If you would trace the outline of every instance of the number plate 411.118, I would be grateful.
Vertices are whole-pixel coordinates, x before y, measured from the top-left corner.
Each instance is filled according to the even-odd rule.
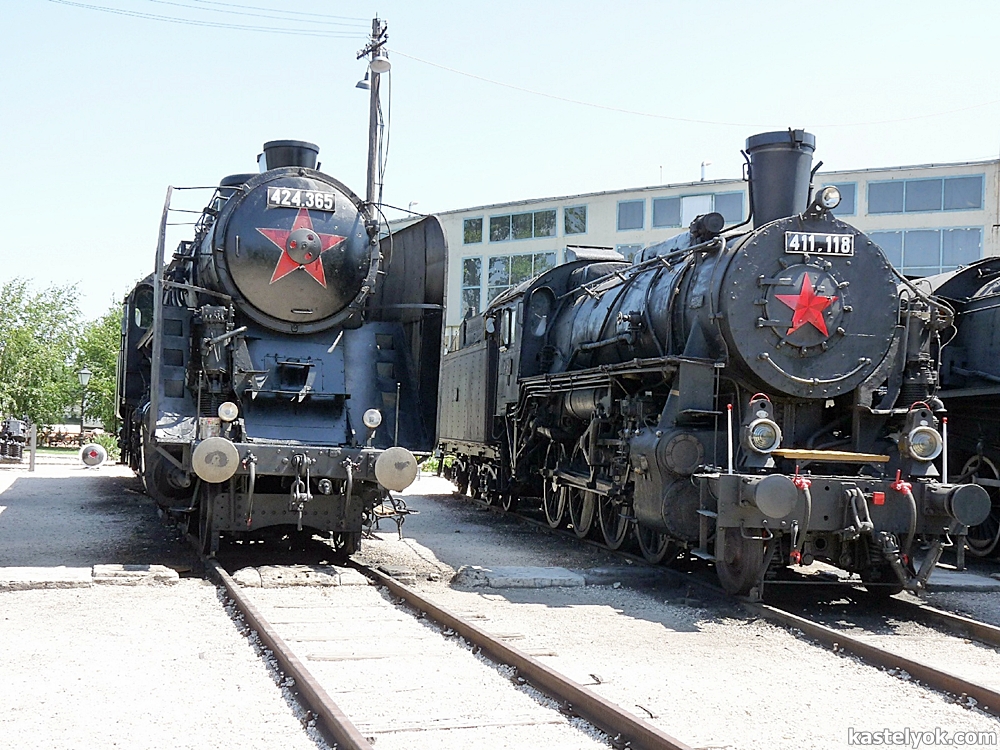
[[[785,232],[785,253],[802,253],[826,255],[849,256],[854,256],[854,236],[850,234],[829,234],[798,232]]]

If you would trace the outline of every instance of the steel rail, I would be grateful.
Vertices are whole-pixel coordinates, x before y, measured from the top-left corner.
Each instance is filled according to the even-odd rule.
[[[204,560],[208,572],[220,581],[251,629],[255,631],[261,641],[274,655],[284,673],[295,679],[295,686],[310,711],[318,717],[325,731],[341,750],[375,750],[369,742],[340,709],[330,696],[251,602],[243,594],[239,586],[216,560],[209,558]]]
[[[382,573],[354,562],[354,567],[441,625],[453,630],[494,660],[515,667],[518,675],[538,690],[564,704],[566,712],[584,719],[611,736],[614,747],[626,747],[632,750],[691,750],[690,746],[676,739],[531,657],[423,597],[417,592]]]
[[[899,667],[930,688],[942,692],[974,698],[977,702],[977,708],[1000,718],[1000,692],[950,673],[860,640],[842,631],[834,629],[769,604],[738,597],[731,597],[718,586],[693,575],[688,575],[663,566],[664,575],[680,584],[688,584],[723,598],[730,598],[740,604],[747,610],[785,627],[799,630],[809,637],[827,646],[849,652],[869,665],[890,669]],[[924,621],[936,624],[959,634],[992,646],[1000,647],[1000,627],[934,608],[925,604],[893,599],[890,605],[909,610],[909,616],[916,622]],[[589,539],[577,540],[638,562],[649,564],[642,558],[625,552],[612,550],[600,542]],[[575,537],[518,513],[517,517],[547,533]],[[479,507],[484,507],[481,502],[473,500]],[[484,506],[494,511],[495,506]]]
[[[768,604],[749,602],[743,602],[747,609],[783,626],[800,630],[807,636],[838,650],[851,653],[869,664],[889,669],[898,668],[905,670],[910,676],[934,689],[959,696],[969,696],[977,701],[977,708],[1000,718],[1000,692],[972,682],[958,676],[896,653],[865,642],[848,634],[804,618]]]
[[[987,623],[972,619],[963,615],[938,609],[922,602],[915,602],[897,599],[891,599],[888,604],[899,609],[908,610],[907,614],[915,621],[922,620],[943,627],[968,638],[995,647],[1000,647],[1000,627]]]

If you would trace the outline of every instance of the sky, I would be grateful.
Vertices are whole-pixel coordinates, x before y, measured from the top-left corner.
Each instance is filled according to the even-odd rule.
[[[548,0],[490,2],[288,0],[0,0],[0,221],[0,284],[18,276],[38,287],[77,284],[85,317],[99,317],[151,271],[166,187],[215,185],[224,175],[253,171],[264,141],[295,138],[319,144],[322,169],[364,195],[367,159],[368,93],[354,87],[367,67],[358,57],[376,14],[388,23],[391,74],[383,77],[383,108],[390,120],[383,202],[427,213],[516,200],[698,180],[704,161],[707,179],[738,178],[748,135],[793,127],[814,132],[824,171],[1000,158],[1000,5],[992,0],[787,2],[776,0],[679,0],[607,2]],[[171,205],[198,210],[211,191],[183,191]],[[168,237],[167,252],[192,234],[190,226],[173,226]]]

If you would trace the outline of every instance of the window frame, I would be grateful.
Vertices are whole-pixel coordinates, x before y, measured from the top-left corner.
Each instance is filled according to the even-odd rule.
[[[616,214],[616,231],[622,232],[645,231],[646,227],[645,216],[646,216],[645,207],[646,201],[644,197],[641,199],[629,199],[617,201]],[[641,225],[638,227],[620,228],[621,221],[620,212],[623,204],[638,204],[642,207],[641,218]]]
[[[558,207],[553,207],[523,211],[511,211],[505,214],[490,215],[488,218],[490,231],[487,235],[489,243],[519,242],[540,239],[549,239],[558,237]],[[540,235],[536,233],[536,215],[542,213],[552,213],[554,217],[553,234]],[[523,237],[514,237],[514,216],[531,216],[531,236]],[[507,219],[507,239],[492,239],[492,225],[494,220]]]
[[[483,292],[483,277],[485,261],[483,255],[461,256],[461,283],[459,288],[460,304],[460,319],[464,320],[467,310],[464,304],[465,292],[475,289],[478,291],[478,300],[475,315],[481,314],[484,308],[482,304]],[[465,264],[467,260],[472,260],[479,261],[479,283],[475,286],[465,284]]]
[[[463,245],[469,245],[480,244],[484,242],[484,231],[485,223],[483,215],[478,217],[468,217],[463,219]],[[466,223],[479,220],[480,224],[479,231],[480,239],[475,241],[466,241]]]
[[[931,176],[924,176],[893,180],[871,180],[866,182],[866,215],[880,216],[885,215],[918,214],[927,214],[966,211],[982,211],[985,207],[985,173],[975,173],[971,174],[961,174],[943,175],[939,177]],[[948,208],[945,203],[946,185],[950,180],[980,178],[980,198],[978,207],[968,207]],[[937,180],[941,182],[940,208],[906,210],[908,184],[915,182],[924,182]],[[892,183],[901,184],[903,189],[903,202],[901,211],[886,211],[872,212],[870,204],[871,185],[878,185],[889,184]]]
[[[589,232],[589,208],[588,204],[576,204],[578,205],[563,206],[563,236],[575,237],[588,234]],[[573,210],[575,209],[583,209],[584,215],[583,219],[584,229],[580,232],[568,232],[566,225],[566,211]]]

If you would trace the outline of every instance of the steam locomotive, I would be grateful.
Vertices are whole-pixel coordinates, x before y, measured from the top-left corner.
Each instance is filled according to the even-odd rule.
[[[24,450],[27,442],[30,425],[26,420],[9,417],[0,422],[0,461],[21,462],[23,458]]]
[[[134,288],[125,301],[119,366],[118,397],[122,459],[139,474],[149,495],[162,507],[184,519],[205,553],[215,553],[223,536],[328,534],[338,550],[347,555],[359,548],[361,531],[374,506],[413,482],[417,469],[414,453],[433,449],[444,288],[445,237],[436,219],[429,218],[382,238],[375,206],[360,199],[343,184],[318,170],[316,145],[299,141],[275,141],[264,144],[259,174],[237,174],[224,178],[196,222],[194,240],[181,242],[169,263],[164,266],[163,247],[172,190],[167,193],[154,272]]]
[[[733,594],[760,590],[764,580],[819,560],[858,575],[871,591],[881,594],[921,589],[950,539],[985,520],[991,502],[982,486],[942,483],[936,463],[946,446],[939,428],[945,406],[937,396],[940,332],[952,325],[953,308],[897,275],[877,245],[831,213],[840,201],[836,187],[812,191],[814,136],[799,129],[753,135],[745,147],[752,228],[725,227],[721,214],[699,215],[683,234],[647,249],[631,264],[612,251],[580,251],[575,258],[499,295],[482,315],[463,321],[459,348],[442,360],[439,411],[439,447],[455,457],[450,472],[460,489],[512,509],[522,498],[537,497],[549,526],[569,525],[580,538],[598,530],[606,545],[617,549],[633,532],[646,559],[660,561],[682,549],[713,562],[721,584]]]
[[[970,528],[966,539],[969,553],[977,557],[996,555],[1000,550],[1000,316],[1000,259],[988,258],[956,271],[921,280],[926,289],[947,300],[956,310],[955,336],[943,352],[941,379],[941,396],[947,399],[949,410],[948,425],[954,437],[951,442],[954,469],[949,479],[981,484],[991,497],[991,511],[983,522]]]

